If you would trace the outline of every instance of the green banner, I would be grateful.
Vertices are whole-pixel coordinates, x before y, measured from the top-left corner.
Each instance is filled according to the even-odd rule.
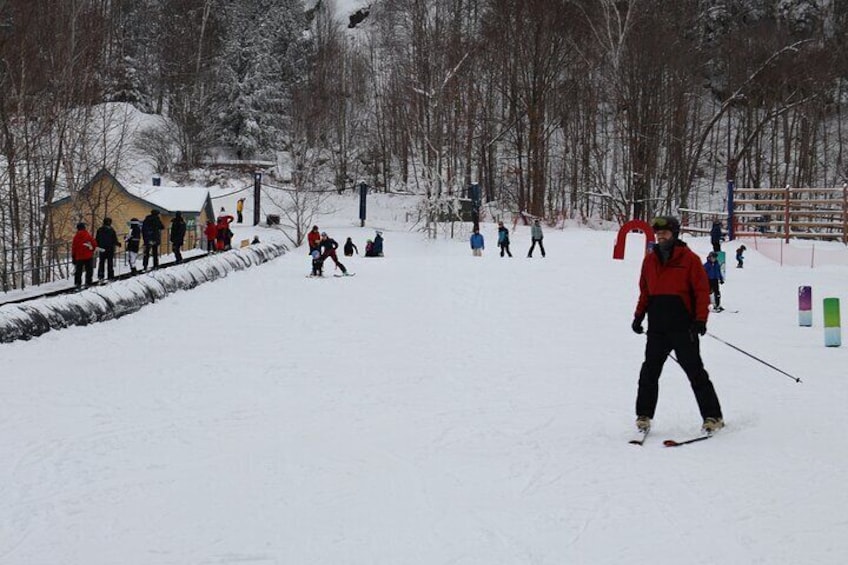
[[[838,298],[825,298],[823,302],[824,318],[824,328],[836,328],[841,327],[840,320],[840,304]]]

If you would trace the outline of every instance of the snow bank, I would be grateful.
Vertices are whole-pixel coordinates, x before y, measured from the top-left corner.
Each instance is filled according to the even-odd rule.
[[[59,296],[27,303],[0,306],[0,343],[36,337],[51,330],[83,325],[119,318],[179,290],[187,290],[206,282],[225,277],[231,272],[241,270],[267,262],[285,253],[286,247],[280,243],[262,243],[161,270],[157,270],[128,279],[116,281],[105,286],[95,286],[74,294]]]

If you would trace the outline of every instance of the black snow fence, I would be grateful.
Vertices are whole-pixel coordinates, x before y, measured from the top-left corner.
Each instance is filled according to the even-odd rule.
[[[39,336],[49,331],[74,326],[83,326],[122,317],[179,290],[188,290],[204,283],[225,277],[230,273],[265,263],[284,254],[287,249],[282,243],[260,243],[178,265],[141,274],[131,278],[118,280],[104,286],[93,286],[75,293],[67,294],[20,303],[0,306],[0,344]]]

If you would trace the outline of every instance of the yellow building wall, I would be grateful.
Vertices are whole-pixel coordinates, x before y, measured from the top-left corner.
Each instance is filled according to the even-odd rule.
[[[94,234],[101,225],[104,217],[110,217],[121,242],[129,231],[129,222],[133,218],[143,221],[153,208],[151,204],[135,198],[115,184],[107,177],[99,179],[83,194],[79,194],[76,198],[54,206],[52,210],[53,224],[57,241],[71,242],[76,231],[76,224],[81,221],[85,222],[90,233]],[[184,249],[190,249],[195,247],[196,238],[203,239],[202,232],[208,218],[205,208],[195,220],[195,230],[188,229]],[[160,218],[165,227],[163,234],[163,253],[170,248],[168,237],[172,216],[160,210]],[[188,222],[193,217],[194,213],[183,211],[184,216]]]

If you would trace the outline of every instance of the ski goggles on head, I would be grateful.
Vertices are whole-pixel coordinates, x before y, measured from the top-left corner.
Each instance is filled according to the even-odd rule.
[[[672,226],[668,219],[664,217],[655,217],[651,223],[651,227],[656,230],[661,230],[666,229],[671,230]]]

